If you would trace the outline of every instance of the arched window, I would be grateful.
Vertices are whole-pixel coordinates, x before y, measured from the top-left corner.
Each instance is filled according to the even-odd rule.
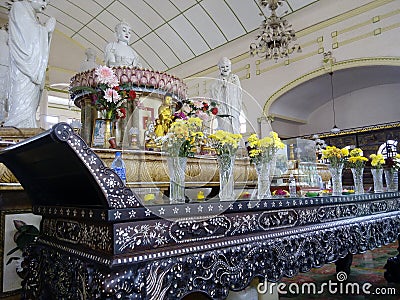
[[[394,157],[397,152],[397,147],[398,141],[394,140],[387,140],[385,144],[384,142],[379,148],[377,152],[378,154],[382,154],[386,160],[387,157]]]

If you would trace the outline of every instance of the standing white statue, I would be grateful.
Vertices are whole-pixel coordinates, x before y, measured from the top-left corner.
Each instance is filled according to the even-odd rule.
[[[239,118],[242,108],[242,91],[239,78],[237,75],[231,73],[231,62],[228,58],[224,57],[219,60],[218,66],[220,73],[216,82],[212,85],[210,93],[212,98],[218,103],[218,113],[217,118],[219,130],[223,130],[234,133],[240,133],[240,122]]]
[[[124,66],[141,67],[137,53],[129,46],[129,42],[131,37],[131,27],[127,22],[122,21],[115,26],[115,30],[117,41],[108,43],[105,48],[105,54],[104,52],[105,59],[105,63],[108,67],[117,66]]]
[[[8,33],[4,28],[0,28],[0,123],[4,122],[7,115],[8,109],[8,100],[9,78],[9,56],[8,37]]]
[[[45,24],[40,23],[36,14],[42,12],[48,4],[48,0],[25,0],[14,2],[9,13],[9,37],[10,59],[10,78],[9,101],[9,114],[4,125],[25,128],[37,128],[36,113],[44,86],[45,80],[45,73],[47,68],[52,32],[54,31],[56,22],[53,17],[49,18]]]
[[[86,57],[84,61],[81,64],[80,68],[80,72],[82,72],[96,68],[98,66],[96,63],[96,59],[97,53],[94,49],[90,48],[87,48],[85,52]]]

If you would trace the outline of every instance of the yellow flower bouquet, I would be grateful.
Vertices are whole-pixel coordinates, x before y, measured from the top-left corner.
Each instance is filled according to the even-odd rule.
[[[275,161],[274,159],[278,150],[284,148],[285,146],[282,142],[278,136],[276,132],[271,131],[269,135],[261,139],[258,138],[256,134],[252,134],[248,139],[249,156],[252,163],[254,163],[257,174],[257,179],[258,183],[257,188],[257,198],[262,199],[271,198],[270,183],[271,185],[271,171],[275,166]]]
[[[188,120],[178,119],[172,123],[167,134],[156,139],[156,142],[160,143],[162,147],[168,154],[167,161],[170,180],[169,198],[171,203],[184,203],[186,198],[185,195],[185,171],[187,162],[187,158],[192,152],[196,144],[203,136],[202,132],[198,131],[202,124],[202,121],[196,117],[187,119]]]
[[[369,157],[371,161],[371,168],[380,169],[382,169],[384,164],[385,164],[385,160],[383,155],[381,154],[371,154]]]
[[[208,139],[210,143],[215,150],[217,155],[217,159],[220,175],[220,187],[219,196],[220,200],[225,201],[234,201],[234,191],[233,170],[235,159],[236,152],[238,148],[239,143],[242,137],[242,134],[236,134],[221,130],[217,130],[214,134],[209,135]]]
[[[356,169],[364,168],[365,164],[368,160],[369,159],[363,156],[363,151],[359,148],[353,148],[349,153],[349,155],[347,163],[349,168],[358,168]]]
[[[371,154],[369,157],[371,161],[371,172],[373,177],[374,187],[374,193],[384,192],[383,191],[383,165],[385,164],[385,160],[383,155],[381,154]]]
[[[353,148],[349,153],[349,157],[347,163],[348,167],[350,167],[353,175],[354,185],[355,194],[362,194],[364,193],[363,182],[363,172],[365,164],[368,160],[369,159],[363,156],[363,151],[359,148]]]
[[[164,136],[159,137],[156,141],[160,144],[167,153],[172,156],[186,157],[193,153],[192,149],[193,150],[197,143],[198,143],[202,140],[204,136],[200,129],[202,125],[202,121],[199,117],[194,117],[186,120],[178,119],[172,123],[167,134]]]
[[[330,163],[329,168],[332,178],[332,196],[342,196],[342,172],[345,161],[346,162],[349,155],[349,149],[345,148],[340,149],[334,146],[327,146],[325,150],[322,150],[322,159],[328,159]]]
[[[332,167],[333,166],[337,166],[346,162],[347,158],[349,155],[349,149],[345,148],[340,149],[334,146],[327,146],[326,149],[322,150],[322,159],[328,159]]]
[[[248,145],[250,149],[249,152],[249,156],[252,162],[256,163],[261,160],[266,160],[270,161],[274,156],[279,149],[282,149],[286,146],[282,142],[277,133],[273,131],[271,131],[269,136],[259,139],[255,133],[251,135],[248,140]]]

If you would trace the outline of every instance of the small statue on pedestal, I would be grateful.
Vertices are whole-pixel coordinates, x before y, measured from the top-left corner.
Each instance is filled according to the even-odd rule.
[[[144,140],[145,150],[155,150],[157,147],[156,141],[157,135],[155,134],[155,130],[154,123],[151,121],[149,121],[147,125],[147,128],[144,135]]]

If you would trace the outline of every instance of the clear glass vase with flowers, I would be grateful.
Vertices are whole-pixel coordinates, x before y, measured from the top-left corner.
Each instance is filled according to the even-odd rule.
[[[233,171],[237,149],[242,136],[241,134],[236,134],[221,130],[217,130],[215,133],[208,136],[209,141],[211,145],[215,150],[217,156],[217,160],[219,169],[220,186],[219,197],[221,201],[234,201],[234,184]]]
[[[248,143],[249,155],[251,162],[254,163],[258,178],[257,179],[258,183],[257,192],[257,199],[262,199],[271,198],[270,183],[271,185],[271,175],[275,166],[276,158],[276,154],[279,149],[283,149],[285,146],[281,141],[276,132],[271,131],[269,136],[259,139],[256,134],[252,134],[248,139]]]
[[[354,187],[355,194],[362,194],[364,193],[363,182],[363,173],[365,165],[365,164],[368,160],[369,159],[365,157],[364,158],[362,149],[358,148],[353,148],[349,153],[350,157],[349,155],[347,163],[348,167],[351,169],[353,175]]]
[[[383,165],[385,164],[385,160],[383,155],[379,153],[380,154],[372,154],[369,156],[371,164],[371,172],[373,177],[374,189],[374,193],[378,193],[383,192]]]
[[[391,157],[387,157],[385,162],[384,169],[385,179],[388,193],[389,192],[394,192],[398,191],[398,172],[400,168],[400,154],[396,154],[395,156]]]
[[[344,165],[349,155],[349,151],[346,147],[341,149],[334,146],[327,146],[326,149],[322,150],[322,159],[327,159],[330,163],[328,167],[331,174],[332,188],[332,196],[338,196],[342,195],[342,173]]]
[[[164,136],[160,137],[155,141],[161,144],[163,150],[168,154],[167,159],[168,170],[170,179],[170,203],[185,203],[185,172],[187,161],[187,157],[192,154],[196,146],[203,137],[202,133],[197,130],[201,127],[202,121],[198,118],[189,118],[187,119],[178,119],[172,123],[167,134]]]

